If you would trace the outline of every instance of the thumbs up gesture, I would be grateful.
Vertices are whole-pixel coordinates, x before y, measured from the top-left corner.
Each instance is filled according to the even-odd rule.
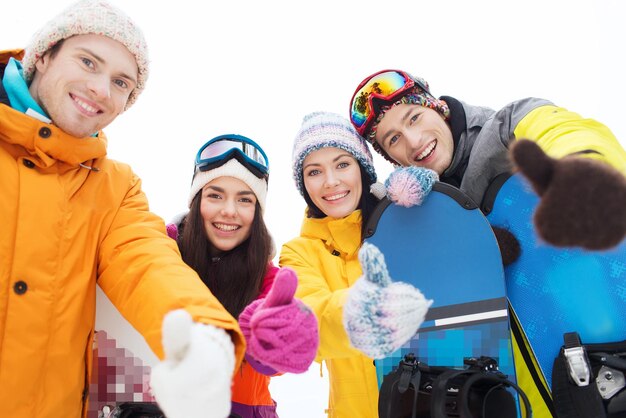
[[[415,334],[424,320],[427,311],[433,301],[425,299],[424,295],[416,288],[408,283],[398,282],[392,282],[387,269],[383,254],[372,244],[364,243],[359,253],[359,258],[364,275],[351,287],[343,309],[343,322],[352,345],[370,357],[377,359],[386,357],[405,343]]]
[[[534,141],[520,139],[514,142],[511,148],[511,157],[518,170],[531,182],[533,188],[541,199],[532,218],[538,234],[546,242],[558,247],[580,247],[591,250],[602,250],[609,249],[619,244],[626,235],[626,176],[605,163],[587,158],[572,156],[559,159],[550,158]]]
[[[297,285],[297,277],[294,271],[288,268],[282,268],[277,274],[272,287],[266,298],[257,300],[248,305],[239,316],[239,323],[247,343],[247,357],[251,357],[258,362],[279,372],[301,373],[306,371],[315,357],[319,341],[317,321],[312,311],[300,301],[294,298]]]
[[[163,346],[165,353],[165,359],[152,368],[150,383],[154,395],[159,406],[168,418],[226,418],[231,412],[231,379],[235,362],[234,347],[230,337],[224,330],[213,326],[193,322],[191,316],[185,310],[179,309],[167,314],[163,322]]]

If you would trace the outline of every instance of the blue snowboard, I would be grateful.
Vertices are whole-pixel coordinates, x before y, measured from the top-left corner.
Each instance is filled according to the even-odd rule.
[[[384,376],[393,370],[406,353],[413,352],[418,360],[432,366],[447,366],[463,368],[465,358],[487,356],[497,359],[501,371],[515,383],[515,375],[503,268],[498,245],[488,222],[476,205],[464,194],[454,187],[437,182],[423,204],[408,209],[383,200],[368,223],[368,242],[377,246],[384,255],[391,278],[395,281],[405,281],[420,289],[427,299],[434,300],[418,333],[404,346],[386,358],[375,361],[379,386]]]
[[[515,175],[506,180],[497,193],[493,205],[483,206],[483,210],[491,210],[487,218],[492,225],[506,228],[516,236],[521,246],[521,257],[505,269],[508,296],[513,310],[541,368],[540,372],[551,387],[553,362],[563,344],[563,333],[577,331],[585,344],[626,340],[626,240],[614,250],[603,252],[591,252],[578,249],[562,249],[553,247],[538,239],[533,227],[532,216],[539,199],[523,177]]]

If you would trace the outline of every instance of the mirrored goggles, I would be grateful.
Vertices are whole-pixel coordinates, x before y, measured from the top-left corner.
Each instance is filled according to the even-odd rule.
[[[269,174],[269,161],[264,151],[257,143],[246,137],[238,135],[223,135],[212,139],[202,146],[196,155],[195,164],[195,170],[207,171],[222,165],[232,158],[235,158],[259,178],[268,178]]]
[[[428,88],[422,83],[404,71],[394,70],[383,70],[372,75],[363,80],[357,88],[350,102],[350,119],[355,128],[360,135],[364,135],[368,131],[378,114],[380,104],[388,103],[399,97],[404,93],[411,90],[415,85],[428,92]]]

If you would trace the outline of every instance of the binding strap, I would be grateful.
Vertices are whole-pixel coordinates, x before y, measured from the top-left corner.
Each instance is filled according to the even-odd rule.
[[[472,387],[483,380],[493,385],[486,393],[481,408],[481,417],[485,418],[496,417],[517,417],[517,406],[514,399],[506,388],[509,387],[516,391],[524,405],[526,413],[526,418],[532,418],[532,409],[528,397],[520,387],[511,381],[503,373],[484,373],[476,372],[466,380],[459,393],[460,403],[460,417],[472,417],[469,406],[471,400],[470,396]]]
[[[421,376],[418,362],[412,354],[408,354],[401,362],[397,370],[387,375],[384,379],[379,392],[379,399],[378,408],[379,418],[397,418],[397,412],[396,408],[400,407],[397,401],[397,396],[394,396],[395,393],[403,394],[412,387],[414,392],[411,408],[412,413],[410,418],[416,418],[417,406]]]
[[[453,379],[467,373],[472,373],[475,371],[465,370],[450,369],[443,372],[434,380],[433,384],[431,402],[431,418],[448,418],[448,413],[446,410],[449,384]],[[457,407],[454,405],[449,405],[453,409]]]
[[[589,359],[577,333],[565,333],[564,338],[564,344],[558,356],[555,360],[552,373],[552,392],[556,414],[560,418],[607,418],[603,402],[595,383],[591,378]]]
[[[527,396],[516,384],[507,379],[505,375],[501,373],[483,372],[479,370],[447,370],[437,377],[433,385],[431,404],[431,418],[448,418],[450,413],[458,413],[461,418],[472,418],[478,416],[470,410],[480,410],[480,417],[487,418],[495,417],[500,418],[517,418],[517,406],[512,394],[506,388],[513,388],[519,395],[526,409],[526,418],[532,418],[531,406]],[[454,386],[453,380],[463,375],[469,375],[463,382],[461,386],[453,389],[458,390],[458,403],[447,403],[448,390]],[[480,397],[472,396],[477,389],[476,385],[481,382],[486,382],[484,396]],[[453,410],[447,412],[447,408]]]

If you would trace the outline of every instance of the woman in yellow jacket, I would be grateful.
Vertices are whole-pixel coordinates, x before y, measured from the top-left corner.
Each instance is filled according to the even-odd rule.
[[[363,354],[364,347],[354,348],[344,326],[344,307],[353,288],[362,274],[359,258],[364,226],[378,200],[369,190],[376,180],[371,154],[366,144],[346,119],[331,113],[317,112],[306,116],[295,140],[293,152],[293,173],[298,189],[308,205],[300,236],[283,245],[280,257],[280,265],[290,267],[296,271],[299,281],[296,295],[315,312],[319,322],[320,342],[316,360],[325,361],[329,372],[330,387],[328,416],[346,418],[373,418],[378,416],[378,386],[372,355],[377,355],[376,350]],[[406,341],[418,328],[414,321],[403,330],[404,338],[391,332],[388,346],[391,351]],[[420,299],[421,294],[406,292],[408,298]],[[400,313],[394,318],[403,323],[405,313]]]

